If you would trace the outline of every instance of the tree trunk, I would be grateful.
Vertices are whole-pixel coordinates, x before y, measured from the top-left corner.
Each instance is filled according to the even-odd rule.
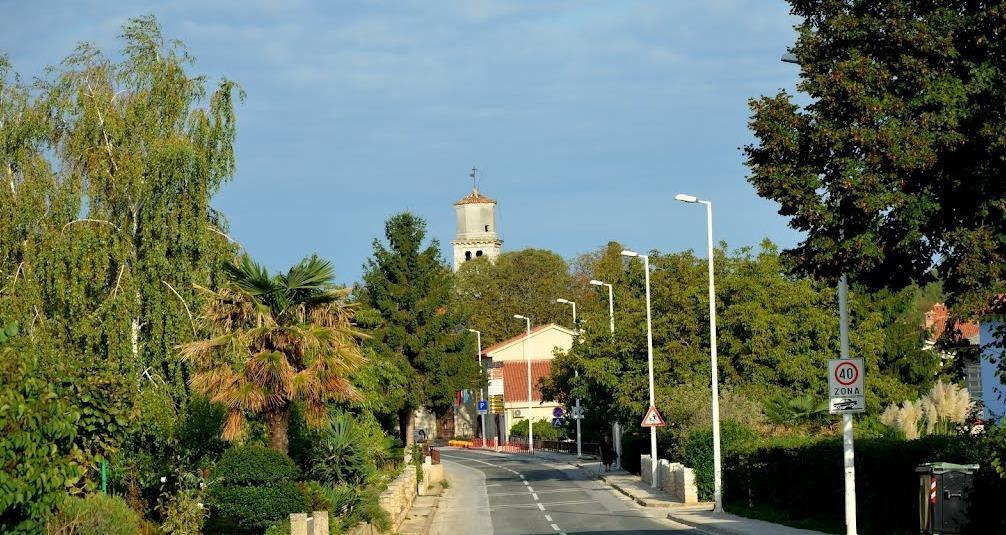
[[[285,454],[288,453],[289,440],[288,436],[289,418],[289,408],[283,407],[267,414],[266,418],[268,429],[270,448]]]
[[[414,443],[414,412],[412,408],[405,408],[399,412],[399,422],[402,435],[402,442],[405,446],[407,448]]]

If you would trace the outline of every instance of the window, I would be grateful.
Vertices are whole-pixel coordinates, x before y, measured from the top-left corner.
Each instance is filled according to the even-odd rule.
[[[483,254],[484,253],[480,250],[479,249],[476,253],[476,257],[481,257]]]
[[[466,251],[465,254],[465,259],[466,261],[471,260],[472,256],[472,255],[471,251]]]
[[[484,226],[485,232],[489,232],[489,225],[486,225]]]

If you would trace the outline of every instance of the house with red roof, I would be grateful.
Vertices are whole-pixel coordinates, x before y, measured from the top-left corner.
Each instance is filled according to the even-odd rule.
[[[540,388],[540,381],[549,376],[556,351],[566,352],[572,347],[574,331],[555,324],[534,326],[529,336],[523,332],[482,350],[483,363],[489,375],[491,392],[503,392],[504,412],[500,417],[487,420],[488,436],[497,436],[506,440],[513,425],[521,420],[529,417],[534,421],[542,420],[551,421],[554,409],[561,404],[543,398]],[[528,390],[528,358],[530,361],[531,394],[529,409]]]

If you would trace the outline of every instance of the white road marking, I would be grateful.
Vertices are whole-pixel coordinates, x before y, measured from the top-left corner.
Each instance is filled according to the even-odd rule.
[[[525,481],[522,483],[527,486],[529,486],[529,482]]]
[[[555,531],[560,531],[560,530],[559,526],[554,523],[552,523],[551,526]]]
[[[533,488],[529,486],[527,488],[528,491],[533,493],[535,492]]]
[[[537,503],[538,508],[542,511],[546,510],[543,504],[539,502],[540,503]]]
[[[539,499],[538,495],[536,493],[532,493],[532,496],[535,501],[538,501]]]
[[[552,522],[552,517],[549,515],[544,515],[547,522]]]

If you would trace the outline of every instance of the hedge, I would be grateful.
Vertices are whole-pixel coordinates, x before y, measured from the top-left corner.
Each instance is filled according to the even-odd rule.
[[[269,526],[288,517],[290,513],[307,511],[310,503],[295,481],[299,471],[294,462],[285,454],[259,446],[232,447],[225,451],[213,472],[209,493],[212,515],[207,525],[207,532],[226,533],[263,533]]]
[[[789,523],[837,532],[844,531],[844,474],[841,438],[835,437],[824,439],[787,439],[756,443],[726,452],[724,463],[724,507],[735,512],[786,519]],[[982,467],[977,474],[970,515],[975,533],[1006,533],[1002,503],[1006,503],[1006,485],[982,459],[988,459],[981,444],[970,437],[930,437],[910,441],[891,439],[860,439],[855,442],[857,517],[860,532],[865,534],[918,533],[919,476],[914,471],[919,464],[938,461],[961,463],[980,463]]]

